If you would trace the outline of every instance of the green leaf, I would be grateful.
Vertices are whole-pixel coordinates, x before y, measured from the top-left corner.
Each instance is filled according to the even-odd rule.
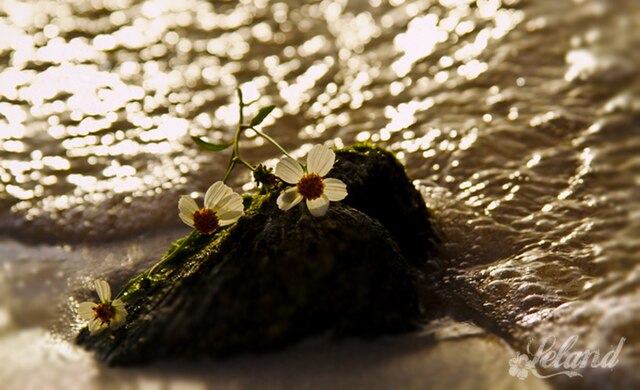
[[[192,140],[199,146],[204,149],[207,150],[215,152],[224,150],[231,146],[231,144],[215,144],[204,141],[200,138],[195,136],[191,136]]]
[[[272,106],[268,106],[261,109],[260,110],[257,115],[253,118],[250,124],[252,126],[256,126],[260,124],[275,108],[275,105],[270,105]]]

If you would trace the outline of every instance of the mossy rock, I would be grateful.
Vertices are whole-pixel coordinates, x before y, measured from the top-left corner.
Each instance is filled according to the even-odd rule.
[[[216,357],[245,352],[266,351],[282,347],[314,335],[347,336],[371,336],[414,329],[422,313],[414,284],[415,266],[427,260],[431,231],[424,202],[407,177],[401,164],[388,152],[368,145],[337,151],[337,162],[329,176],[339,178],[347,184],[349,195],[342,203],[332,203],[326,215],[318,218],[311,216],[303,203],[286,212],[279,210],[275,202],[277,193],[246,198],[249,205],[245,215],[235,224],[210,237],[195,233],[175,243],[157,265],[129,282],[119,297],[126,303],[129,314],[126,324],[117,330],[92,335],[84,328],[77,337],[77,343],[95,352],[100,360],[112,365],[132,365],[162,359],[181,359],[205,356]]]

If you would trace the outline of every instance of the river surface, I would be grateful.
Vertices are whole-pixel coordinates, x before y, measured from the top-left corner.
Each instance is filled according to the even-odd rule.
[[[639,387],[640,378],[640,226],[640,1],[624,0],[403,0],[243,1],[239,2],[102,0],[16,1],[0,1],[0,349],[0,379],[10,388],[160,388],[253,387],[272,379],[271,385],[320,387],[341,376],[341,386],[397,384],[420,388],[425,375],[438,374],[419,367],[454,367],[451,378],[485,374],[481,383],[496,388],[536,382],[503,382],[513,350],[524,351],[532,338],[580,336],[574,349],[607,351],[626,338],[615,369],[581,369],[582,378],[553,378],[551,385]],[[371,141],[392,149],[404,163],[434,215],[434,224],[442,238],[436,263],[443,270],[437,288],[451,298],[453,317],[477,331],[454,333],[472,339],[461,349],[477,359],[490,343],[500,362],[462,364],[452,349],[429,346],[412,358],[398,359],[397,345],[413,344],[401,337],[388,346],[384,340],[372,344],[322,347],[325,365],[311,358],[299,364],[305,348],[274,357],[179,370],[174,375],[105,370],[69,343],[80,325],[71,313],[78,301],[91,297],[90,283],[95,277],[108,278],[116,288],[155,262],[171,242],[189,232],[177,218],[178,195],[201,192],[224,174],[228,155],[203,152],[192,145],[189,135],[206,136],[211,142],[230,142],[237,119],[236,87],[241,87],[247,100],[259,99],[246,115],[269,103],[278,107],[262,128],[300,158],[317,142],[340,147],[358,141]],[[250,135],[241,146],[245,159],[273,164],[280,155],[277,150]],[[252,191],[248,173],[238,167],[231,182],[238,189]],[[362,354],[396,355],[392,363],[349,360]],[[332,363],[334,352],[353,365]],[[325,367],[324,377],[314,377],[314,367]],[[298,383],[285,373],[297,367]],[[464,382],[444,381],[439,386],[462,386]],[[282,374],[276,381],[267,366]]]

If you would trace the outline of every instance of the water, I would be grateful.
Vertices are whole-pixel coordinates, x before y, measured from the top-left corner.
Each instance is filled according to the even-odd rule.
[[[639,188],[640,180],[640,4],[636,1],[466,0],[416,1],[323,1],[295,4],[274,1],[242,2],[96,0],[20,2],[5,0],[0,6],[0,302],[1,347],[27,344],[44,355],[48,338],[55,337],[56,366],[100,373],[96,383],[108,384],[111,377],[66,343],[78,326],[72,319],[70,306],[89,296],[89,280],[105,276],[117,286],[155,261],[170,242],[188,232],[177,219],[177,196],[204,190],[224,173],[226,156],[202,152],[191,145],[189,135],[207,136],[211,141],[230,141],[237,116],[234,89],[241,85],[247,99],[259,98],[249,116],[261,105],[276,104],[278,108],[263,128],[297,156],[303,156],[314,142],[340,146],[368,139],[396,151],[432,209],[442,240],[440,263],[445,269],[440,288],[460,304],[454,308],[522,350],[532,337],[581,335],[580,347],[608,349],[622,337],[627,339],[619,364],[613,371],[585,370],[581,383],[637,385],[640,344]],[[273,164],[279,152],[251,137],[241,144],[246,159]],[[12,372],[30,369],[27,360],[14,356],[4,364]],[[248,173],[239,169],[231,182],[249,191]],[[57,387],[67,386],[64,376],[51,374]]]

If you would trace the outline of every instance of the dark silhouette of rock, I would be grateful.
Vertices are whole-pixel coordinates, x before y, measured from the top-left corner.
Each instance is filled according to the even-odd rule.
[[[342,202],[359,210],[382,223],[389,231],[400,247],[406,259],[414,265],[421,267],[425,264],[429,253],[433,248],[436,237],[431,226],[424,200],[407,175],[404,167],[389,151],[367,144],[358,144],[349,148],[338,150],[336,163],[328,176],[337,178],[348,184],[349,195]]]
[[[246,198],[250,205],[245,215],[235,224],[210,237],[194,233],[173,245],[158,265],[130,281],[119,296],[126,304],[129,315],[124,327],[92,336],[85,328],[77,337],[77,342],[96,353],[99,359],[113,365],[130,365],[161,359],[180,359],[204,356],[217,357],[243,352],[272,350],[314,335],[366,337],[414,329],[422,312],[414,286],[415,265],[424,261],[429,245],[423,238],[431,232],[424,203],[404,172],[403,168],[391,154],[375,147],[337,151],[338,161],[329,176],[341,178],[347,184],[349,195],[343,203],[332,203],[325,217],[312,217],[303,203],[286,212],[279,210],[275,202],[277,193]],[[416,233],[416,226],[425,230]]]

